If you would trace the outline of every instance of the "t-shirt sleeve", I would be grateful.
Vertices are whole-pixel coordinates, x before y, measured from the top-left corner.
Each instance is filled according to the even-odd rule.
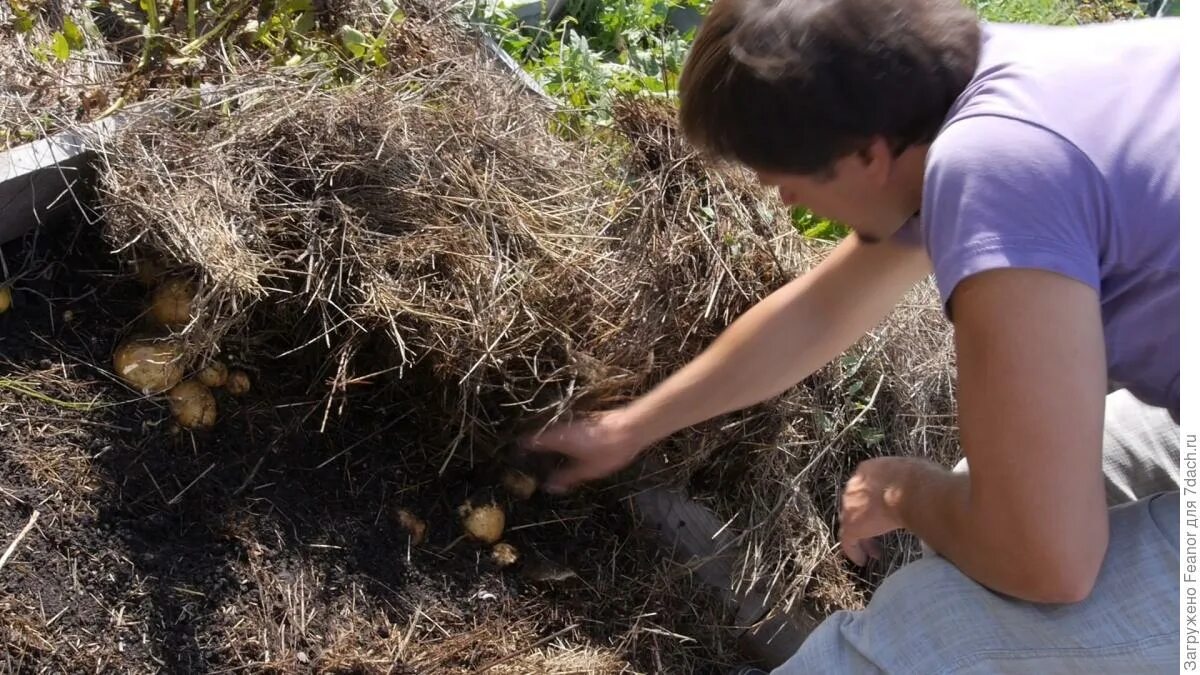
[[[1106,212],[1105,191],[1098,170],[1079,149],[1055,133],[1029,123],[1003,117],[981,116],[958,120],[942,131],[928,153],[921,219],[922,229],[942,301],[946,307],[956,286],[966,278],[985,271],[1004,268],[1041,269],[1073,278],[1098,290],[1100,286],[1100,233]]]

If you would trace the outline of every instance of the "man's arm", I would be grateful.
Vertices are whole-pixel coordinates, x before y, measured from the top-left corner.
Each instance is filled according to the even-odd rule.
[[[629,464],[643,448],[678,430],[778,395],[834,358],[886,316],[913,285],[929,273],[930,265],[923,248],[887,241],[868,245],[850,236],[815,268],[764,299],[732,324],[705,352],[643,397],[620,409],[587,419],[557,425],[526,441],[530,449],[560,452],[574,461],[548,482],[548,489],[564,490],[579,482],[604,477]]]
[[[704,353],[626,409],[627,421],[651,442],[716,416],[753,405],[784,392],[845,351],[854,342],[883,319],[914,284],[929,273],[930,264],[922,248],[886,241],[867,245],[851,235],[814,269],[773,293],[734,322]]]
[[[1070,602],[1084,599],[1091,591],[1108,545],[1108,520],[1101,466],[1106,367],[1104,341],[1097,293],[1085,284],[1050,272],[1027,269],[1001,269],[969,277],[957,287],[951,299],[958,353],[960,430],[963,450],[969,462],[969,476],[956,475],[925,461],[892,458],[866,463],[847,490],[852,506],[842,540],[849,550],[861,546],[871,529],[907,528],[978,582],[1000,592],[1029,601]],[[884,510],[873,513],[876,527],[855,527],[872,519],[864,497],[877,494]]]

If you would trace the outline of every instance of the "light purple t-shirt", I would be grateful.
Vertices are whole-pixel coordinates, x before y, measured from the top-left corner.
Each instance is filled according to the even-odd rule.
[[[1079,27],[987,25],[978,74],[956,102],[928,154],[920,227],[944,303],[964,277],[996,268],[1036,268],[1063,274],[1097,289],[1101,303],[1110,382],[1150,404],[1166,408],[1178,419],[1179,399],[1180,286],[1179,77],[1181,24],[1172,18]]]

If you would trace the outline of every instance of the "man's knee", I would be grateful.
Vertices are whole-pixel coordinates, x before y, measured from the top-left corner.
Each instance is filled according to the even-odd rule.
[[[1110,505],[1135,501],[1159,492],[1178,489],[1179,427],[1168,411],[1142,403],[1126,390],[1119,390],[1108,395],[1106,399],[1103,460],[1107,497]]]
[[[973,604],[969,600],[970,594],[987,592],[943,558],[933,557],[908,564],[888,577],[877,590],[869,606],[865,610],[838,612],[826,619],[812,634],[793,658],[774,672],[780,674],[827,672],[870,673],[883,672],[926,672],[937,664],[937,660],[953,651],[953,636],[958,635],[964,625],[963,606]]]
[[[886,578],[875,593],[867,612],[915,612],[923,617],[930,613],[929,620],[936,621],[946,612],[930,612],[930,605],[937,606],[951,599],[960,599],[979,593],[988,593],[984,588],[961,572],[955,565],[940,556],[915,561],[901,568]]]

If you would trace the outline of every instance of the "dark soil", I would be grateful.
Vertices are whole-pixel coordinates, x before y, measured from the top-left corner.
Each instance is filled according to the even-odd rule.
[[[627,508],[600,493],[563,500],[539,494],[527,503],[509,503],[509,540],[524,556],[519,566],[500,571],[483,548],[462,540],[455,511],[464,498],[494,486],[495,466],[451,463],[442,475],[426,461],[432,439],[415,438],[407,428],[404,398],[366,384],[324,422],[321,394],[306,394],[314,378],[301,355],[255,365],[253,392],[241,399],[218,393],[221,420],[211,433],[173,432],[169,411],[160,399],[143,399],[114,379],[109,366],[112,347],[137,323],[147,292],[109,257],[93,225],[72,225],[3,247],[10,271],[28,274],[15,285],[13,309],[0,316],[0,467],[0,548],[8,545],[37,509],[39,520],[0,572],[0,670],[16,672],[228,672],[233,670],[351,672],[471,672],[497,658],[518,654],[488,672],[663,672],[656,641],[687,639],[688,622],[706,608],[706,600],[654,597],[663,563],[633,531]],[[408,534],[388,514],[400,506],[429,520],[430,535],[424,546],[411,547]],[[572,671],[527,660],[556,644],[592,664]],[[697,667],[722,667],[727,646],[692,641]],[[546,581],[549,567],[572,570],[578,577]],[[670,626],[646,637],[641,624]]]

